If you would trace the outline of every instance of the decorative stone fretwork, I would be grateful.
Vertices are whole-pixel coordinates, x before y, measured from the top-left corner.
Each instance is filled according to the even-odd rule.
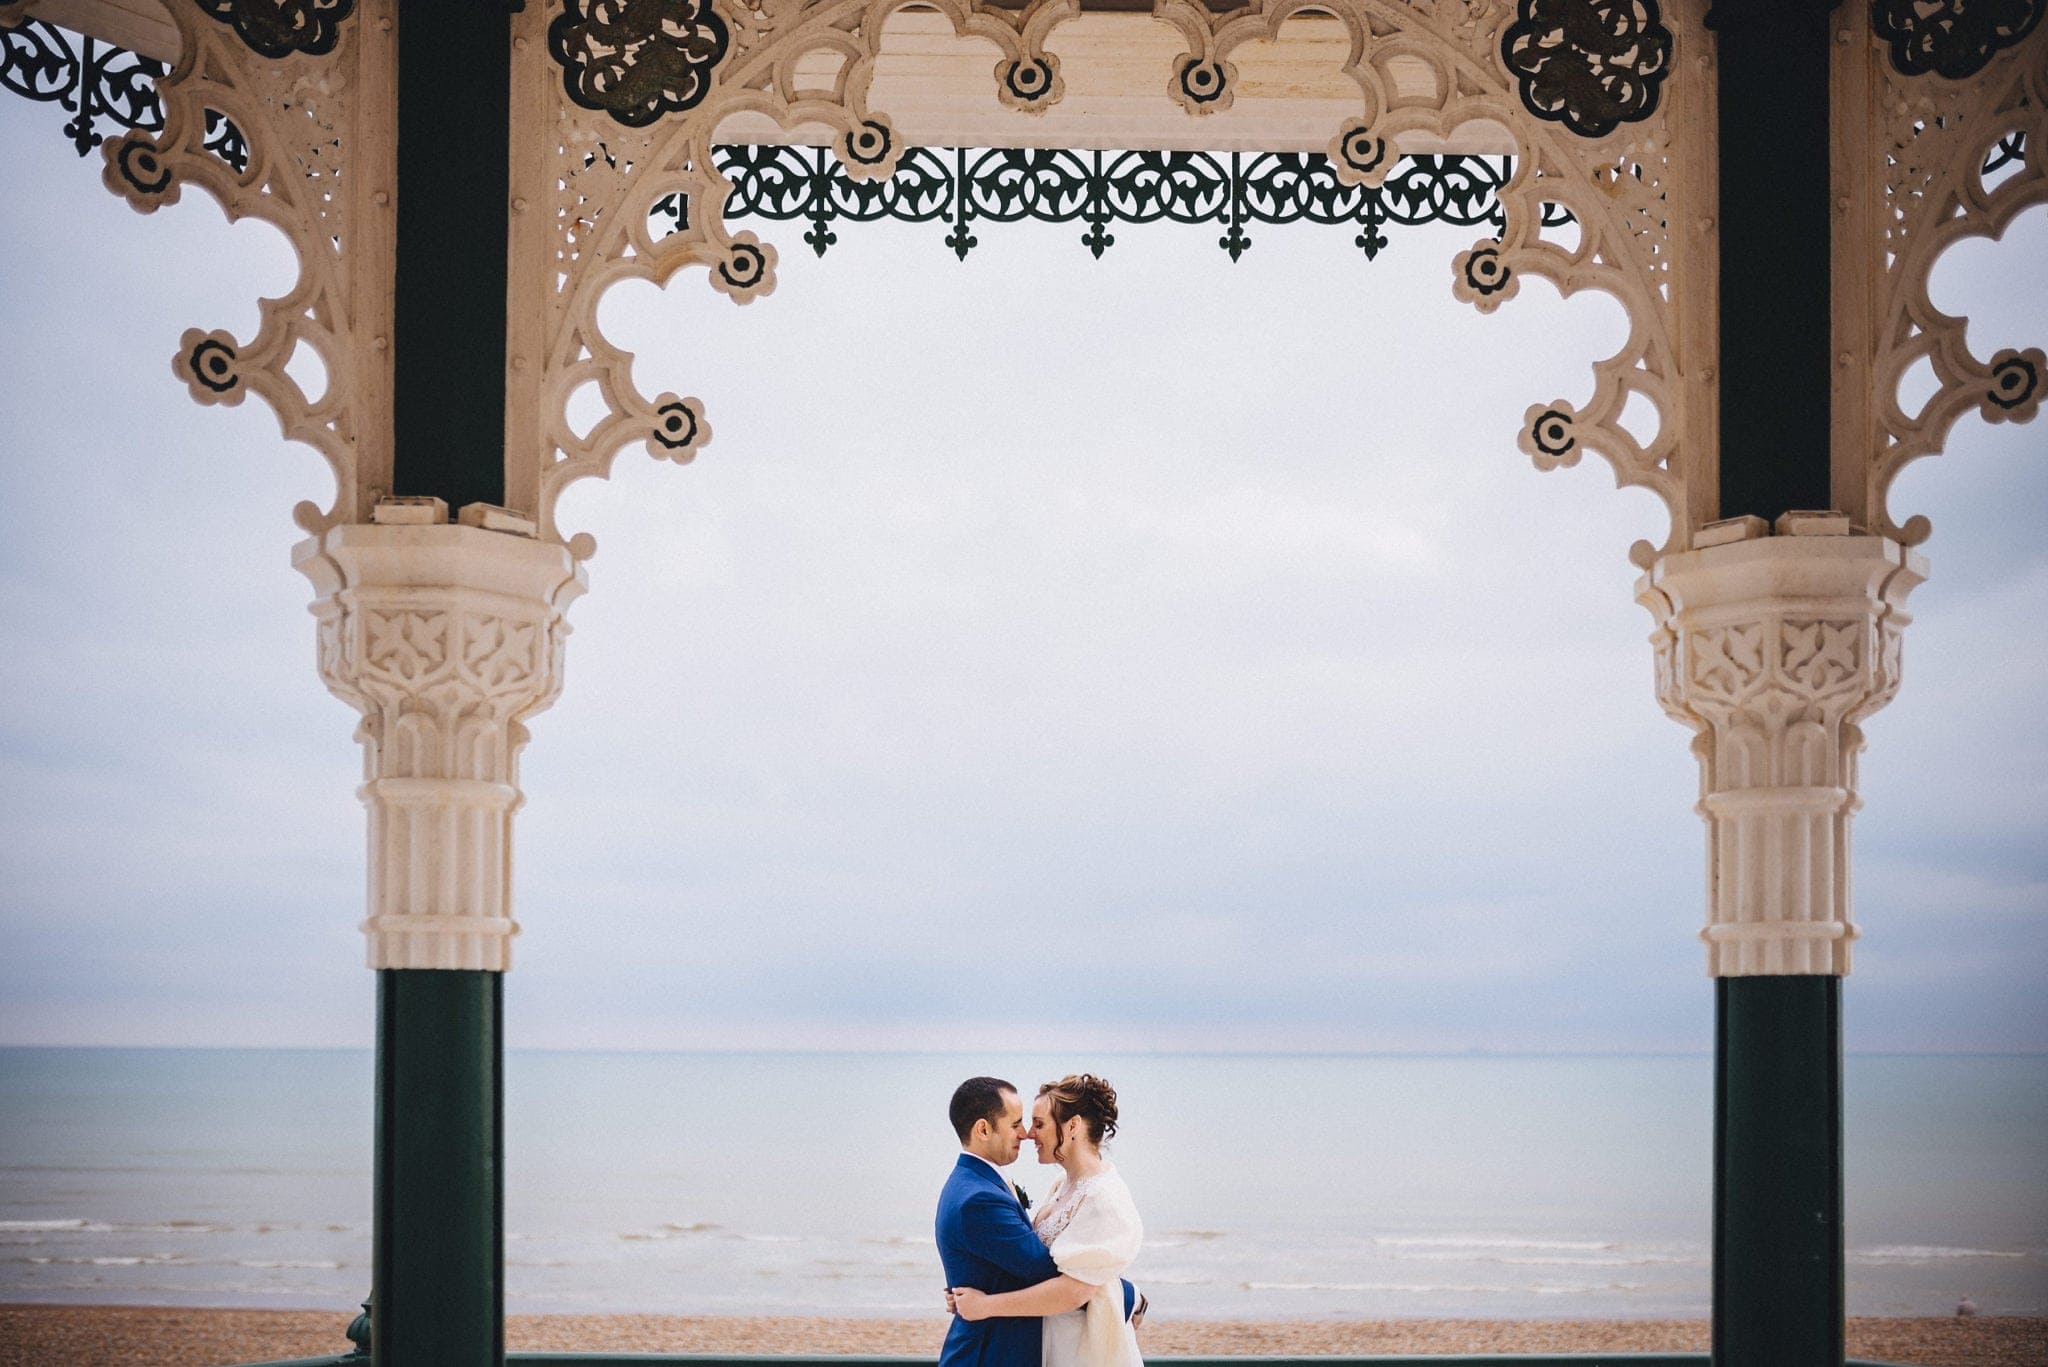
[[[713,149],[749,143],[828,148],[853,196],[890,185],[915,148],[946,147],[1205,155],[1218,165],[1317,154],[1327,161],[1245,180],[1244,202],[1224,212],[1222,247],[1240,254],[1268,190],[1274,215],[1359,215],[1361,249],[1378,249],[1371,195],[1386,203],[1403,157],[1512,156],[1480,240],[1448,266],[1446,288],[1483,313],[1511,304],[1526,279],[1617,297],[1631,322],[1619,349],[1594,364],[1590,395],[1535,404],[1519,444],[1543,468],[1569,467],[1587,450],[1606,459],[1620,485],[1649,488],[1670,510],[1661,550],[1674,550],[1713,504],[1715,326],[1712,293],[1712,82],[1666,80],[1666,73],[1711,60],[1698,15],[1639,0],[1261,0],[1220,10],[1201,0],[1158,0],[1148,12],[1085,11],[1072,0],[557,0],[514,7],[504,500],[535,515],[542,536],[588,556],[596,543],[557,528],[555,504],[575,479],[604,475],[624,447],[687,463],[712,431],[695,397],[641,393],[630,356],[601,333],[598,306],[613,286],[701,269],[712,290],[744,305],[775,290],[777,245],[727,224],[735,190]],[[159,86],[164,121],[106,141],[106,182],[141,211],[175,201],[188,183],[283,230],[300,256],[297,286],[264,305],[254,338],[195,328],[175,367],[201,401],[231,403],[254,393],[275,407],[287,435],[320,448],[337,474],[334,506],[297,510],[308,531],[360,520],[390,482],[397,0],[201,0],[169,7],[180,55]],[[312,394],[286,369],[303,348],[317,356],[326,383]],[[595,396],[597,421],[570,421],[571,395]],[[1647,566],[1661,546],[1644,540],[1629,555]],[[2025,412],[2006,371],[1998,396]],[[1091,248],[1108,245],[1103,223],[1090,219]]]
[[[1906,598],[1928,572],[1920,555],[1887,538],[1851,534],[1846,517],[1787,514],[1778,536],[1765,536],[1760,518],[1709,527],[1705,542],[1724,529],[1749,538],[1662,556],[1638,583],[1638,599],[1655,617],[1656,692],[1665,711],[1697,732],[1692,748],[1702,768],[1700,811],[1708,826],[1706,943],[1712,975],[1847,974],[1852,940],[1850,822],[1858,807],[1856,761],[1865,741],[1859,724],[1889,701],[1899,687]]]
[[[255,218],[279,228],[295,250],[300,274],[291,288],[261,302],[254,337],[201,327],[187,330],[171,366],[200,402],[232,405],[255,393],[274,408],[285,434],[321,451],[335,474],[336,500],[327,510],[303,502],[294,517],[309,532],[360,519],[391,479],[390,328],[395,225],[393,111],[397,0],[207,0],[165,7],[177,37],[176,60],[145,103],[136,82],[165,68],[150,58],[116,66],[96,47],[32,18],[0,34],[10,56],[25,43],[56,59],[78,53],[78,75],[96,81],[78,107],[74,143],[101,144],[104,183],[141,213],[177,203],[189,185],[213,197],[230,219]],[[73,66],[41,62],[48,83],[69,80]],[[317,367],[292,366],[304,351],[318,360]]]
[[[585,589],[584,573],[563,548],[517,534],[446,525],[343,525],[328,528],[295,548],[294,563],[315,585],[319,672],[329,689],[360,712],[366,779],[360,793],[368,812],[368,958],[371,968],[506,970],[512,937],[511,826],[520,796],[516,760],[528,737],[523,721],[548,706],[561,689],[567,608]]]
[[[1205,167],[1314,154],[1322,160],[1276,182],[1273,212],[1369,216],[1368,202],[1426,155],[1512,156],[1481,240],[1446,270],[1445,287],[1483,313],[1512,304],[1524,281],[1543,280],[1565,295],[1595,289],[1620,299],[1631,323],[1620,348],[1595,364],[1590,392],[1537,403],[1520,444],[1540,466],[1564,467],[1589,450],[1609,462],[1620,485],[1651,489],[1671,512],[1664,538],[1630,549],[1639,567],[1678,547],[1713,505],[1714,389],[1712,81],[1666,79],[1710,61],[1711,43],[1694,8],[1628,0],[1266,0],[1218,8],[1197,0],[1158,0],[1145,12],[1086,11],[1072,0],[730,0],[688,7],[661,80],[641,88],[637,63],[653,49],[590,36],[643,23],[655,8],[616,0],[557,0],[514,16],[514,56],[514,100],[510,430],[539,437],[508,442],[507,501],[535,508],[543,537],[562,539],[555,506],[574,480],[607,475],[618,452],[638,444],[660,459],[687,460],[661,404],[637,389],[632,358],[598,327],[599,301],[626,279],[663,284],[700,269],[714,291],[746,304],[775,290],[775,245],[732,226],[773,192],[814,251],[831,243],[830,221],[788,211],[830,189],[836,218],[855,218],[900,201],[933,213],[931,148],[1011,148],[1034,192],[1119,193],[1093,156],[1184,154],[1190,202],[1207,214]],[[747,165],[781,164],[780,143],[797,147],[811,174],[746,183],[722,148],[763,147]],[[1258,214],[1222,210],[1223,248],[1241,253]],[[601,401],[595,423],[569,421],[571,394]],[[1097,253],[1108,245],[1107,218],[1097,213],[1083,239]],[[957,253],[973,246],[971,230],[954,220],[948,240]],[[1378,249],[1378,225],[1359,218],[1361,249]]]
[[[1888,500],[1899,473],[1912,461],[1941,451],[1955,422],[1973,412],[1992,422],[2028,421],[2038,409],[2048,371],[2040,362],[2048,327],[2027,336],[1980,338],[1984,351],[1972,352],[1967,319],[1938,309],[1928,291],[1936,261],[1961,239],[2000,236],[2021,212],[2048,201],[2048,32],[2038,0],[1897,5],[1842,6],[1834,71],[1835,181],[1846,190],[1837,201],[1833,287],[1835,351],[1833,487],[1835,500],[1857,523],[1910,545],[1922,544],[1933,530],[1926,516],[1896,514]],[[1925,396],[1909,412],[1901,389],[1910,383]],[[1931,387],[1908,378],[1915,371],[1931,371]]]
[[[725,218],[806,222],[804,240],[820,257],[839,240],[832,224],[890,220],[946,224],[945,242],[962,260],[979,241],[971,224],[1031,221],[1087,224],[1080,241],[1098,258],[1115,242],[1109,224],[1163,221],[1228,229],[1220,244],[1236,259],[1250,243],[1247,225],[1308,222],[1356,229],[1352,241],[1369,261],[1389,244],[1389,228],[1441,223],[1470,227],[1503,225],[1496,192],[1513,177],[1513,157],[1472,154],[1399,156],[1362,126],[1335,136],[1326,152],[1229,153],[1011,148],[905,148],[888,179],[859,178],[828,148],[769,144],[723,144],[713,147],[714,164],[732,182]],[[169,65],[32,20],[16,30],[0,29],[0,85],[38,101],[60,103],[74,115],[63,127],[82,156],[101,144],[108,131],[161,129],[163,112],[155,88]],[[237,171],[247,168],[248,151],[234,125],[210,110],[207,147]],[[657,231],[679,231],[688,226],[688,204],[678,195],[654,204]],[[1546,227],[1571,221],[1560,205],[1544,205]]]

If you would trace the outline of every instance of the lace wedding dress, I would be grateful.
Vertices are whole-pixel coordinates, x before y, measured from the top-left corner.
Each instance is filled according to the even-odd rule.
[[[1142,1367],[1134,1331],[1125,1318],[1121,1278],[1142,1243],[1142,1226],[1128,1188],[1114,1168],[1107,1167],[1075,1184],[1063,1175],[1033,1218],[1033,1227],[1063,1273],[1097,1288],[1088,1302],[1078,1309],[1043,1320],[1042,1367]]]

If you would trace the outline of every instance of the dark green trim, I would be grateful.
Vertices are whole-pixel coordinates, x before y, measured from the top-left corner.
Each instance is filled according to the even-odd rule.
[[[1721,978],[1717,982],[1713,1334],[1715,1367],[1826,1367],[1843,1362],[1845,1313],[1842,1148],[1840,978],[1825,975]]]
[[[399,17],[397,191],[397,241],[394,293],[394,494],[440,496],[453,510],[472,502],[503,504],[509,204],[510,6],[466,0],[402,0]]]
[[[1716,36],[1718,93],[1720,343],[1718,380],[1720,429],[1719,517],[1757,515],[1769,520],[1788,510],[1832,507],[1830,468],[1832,192],[1830,188],[1829,75],[1835,0],[1718,0],[1706,17]]]
[[[376,1367],[495,1367],[503,1361],[502,974],[477,971],[386,970],[379,972],[372,1311],[373,1356]]]

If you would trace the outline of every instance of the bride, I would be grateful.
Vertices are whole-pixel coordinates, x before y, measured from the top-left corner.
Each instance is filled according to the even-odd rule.
[[[1080,1073],[1041,1086],[1034,1104],[1029,1134],[1041,1164],[1058,1164],[1064,1171],[1033,1218],[1033,1227],[1062,1274],[1022,1290],[992,1295],[964,1287],[951,1291],[952,1308],[964,1319],[976,1321],[992,1317],[1043,1317],[1042,1367],[1142,1367],[1133,1326],[1125,1320],[1121,1276],[1140,1248],[1143,1230],[1130,1192],[1115,1168],[1102,1157],[1101,1146],[1117,1130],[1117,1096],[1108,1081]]]

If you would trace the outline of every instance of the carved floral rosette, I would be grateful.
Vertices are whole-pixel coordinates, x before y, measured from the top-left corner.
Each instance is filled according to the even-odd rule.
[[[295,548],[294,563],[315,585],[319,670],[330,691],[360,711],[365,781],[359,793],[368,811],[368,957],[371,968],[508,969],[512,936],[511,821],[521,801],[516,763],[528,736],[523,721],[552,703],[561,688],[568,605],[585,590],[585,577],[563,548],[518,536],[462,526],[357,525],[332,527]]]
[[[1663,556],[1638,583],[1638,599],[1655,617],[1656,692],[1665,711],[1697,732],[1692,748],[1701,768],[1700,810],[1708,829],[1706,945],[1713,976],[1848,973],[1855,927],[1851,918],[1850,822],[1857,807],[1856,759],[1864,744],[1860,723],[1888,703],[1899,686],[1906,597],[1927,575],[1923,558],[1888,538],[1844,534],[1765,537]]]
[[[606,339],[596,321],[600,299],[623,279],[658,283],[700,268],[716,292],[744,304],[775,288],[776,248],[723,221],[730,186],[711,158],[722,127],[744,127],[753,138],[831,145],[853,180],[888,177],[907,142],[878,91],[905,100],[901,123],[927,145],[969,144],[968,126],[995,145],[1198,150],[1220,146],[1328,152],[1343,183],[1376,183],[1401,147],[1513,149],[1517,172],[1500,193],[1506,227],[1451,262],[1452,293],[1486,313],[1514,298],[1524,279],[1544,279],[1564,294],[1595,288],[1621,299],[1631,324],[1620,350],[1596,364],[1590,399],[1532,404],[1519,440],[1539,467],[1572,466],[1587,449],[1608,460],[1619,484],[1651,488],[1672,514],[1662,550],[1683,546],[1712,471],[1682,468],[1680,454],[1714,449],[1713,311],[1677,301],[1711,298],[1711,80],[1666,80],[1684,65],[1704,69],[1710,44],[1692,7],[1636,0],[1262,0],[1220,12],[1193,0],[1156,0],[1149,14],[1083,14],[1077,0],[1030,0],[1017,9],[977,0],[721,0],[637,47],[615,30],[629,10],[569,3],[529,7],[515,18],[515,88],[546,93],[515,103],[514,333],[510,383],[517,428],[539,433],[536,467],[512,472],[508,502],[534,506],[543,536],[559,539],[555,504],[573,480],[607,474],[619,450],[639,442],[655,457],[687,462],[710,433],[697,400],[639,392],[630,355]],[[1242,70],[1311,31],[1351,112],[1310,129],[1227,121],[1256,118],[1268,91],[1240,87]],[[987,108],[1012,111],[1008,133],[943,89],[906,86],[890,34],[916,24],[918,62],[948,42],[986,53]],[[1154,98],[1178,123],[1141,128],[1093,113],[1060,124],[1056,144],[1034,131],[1073,90],[1085,63],[1122,72],[1110,98]],[[568,420],[569,397],[582,391],[601,399],[602,417],[582,430]],[[1569,234],[1545,230],[1545,203],[1570,210]],[[650,53],[647,72],[614,70],[630,52]],[[764,368],[764,383],[797,382],[787,367]],[[1643,542],[1630,555],[1645,567],[1660,548]],[[653,208],[681,200],[687,225]]]

